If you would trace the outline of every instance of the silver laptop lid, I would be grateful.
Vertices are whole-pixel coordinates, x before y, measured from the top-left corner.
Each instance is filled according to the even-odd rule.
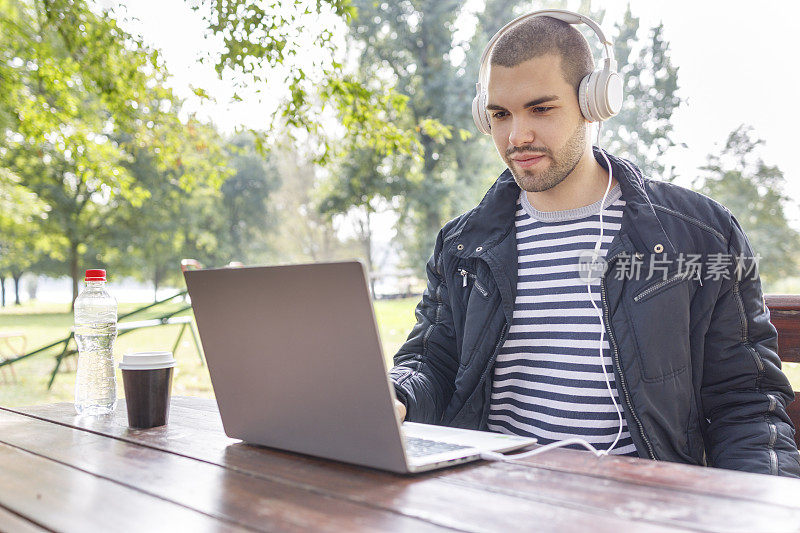
[[[311,455],[401,472],[407,471],[405,454],[393,406],[394,393],[390,384],[373,313],[363,265],[357,262],[186,271],[184,274],[226,435],[250,442]]]

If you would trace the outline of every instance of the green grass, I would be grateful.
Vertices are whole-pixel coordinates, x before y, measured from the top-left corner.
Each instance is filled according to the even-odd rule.
[[[68,401],[74,400],[75,358],[70,358],[56,377],[51,389],[47,391],[47,384],[55,364],[56,350],[51,349],[13,364],[13,369],[18,381],[12,384],[11,370],[8,366],[0,368],[0,405],[10,407]],[[26,335],[28,341],[27,352],[68,336],[73,319],[68,305],[34,303],[0,309],[0,332],[19,331]],[[177,395],[203,397],[214,397],[206,367],[201,363],[188,329],[174,353],[177,362],[174,374],[172,394]],[[394,354],[405,339],[415,321],[413,310],[418,298],[375,302],[375,309],[385,356],[389,365]],[[118,362],[125,351],[171,350],[180,331],[180,324],[139,329],[120,335],[114,345],[115,358]],[[183,307],[183,303],[172,303],[161,307],[155,312],[147,311],[131,319],[142,320]],[[137,309],[140,304],[120,304],[119,315]],[[0,357],[9,357],[11,350],[0,338]],[[124,396],[120,372],[117,368],[118,397]],[[18,341],[13,339],[12,346],[17,347]]]

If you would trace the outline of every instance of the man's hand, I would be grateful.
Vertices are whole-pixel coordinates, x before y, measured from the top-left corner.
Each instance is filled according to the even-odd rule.
[[[394,405],[395,413],[399,421],[402,422],[404,421],[407,413],[406,408],[404,404],[398,400],[394,400]]]

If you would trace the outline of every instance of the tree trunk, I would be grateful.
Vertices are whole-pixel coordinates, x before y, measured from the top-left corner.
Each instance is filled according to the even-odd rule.
[[[426,227],[425,239],[426,249],[433,249],[433,241],[441,226],[442,198],[438,195],[445,192],[439,182],[439,178],[436,172],[437,160],[433,159],[433,154],[436,147],[431,138],[424,136],[423,141],[425,161],[423,166],[424,182],[431,185],[438,192],[427,197],[428,201],[424,205],[424,219]]]
[[[436,172],[437,162],[433,157],[436,148],[434,140],[423,134],[421,141],[423,148],[423,186],[426,191],[422,196],[416,194],[411,202],[412,208],[416,215],[415,232],[419,232],[411,240],[412,255],[417,265],[424,265],[427,261],[435,242],[435,238],[441,226],[443,198],[447,193],[446,187],[442,184]]]
[[[157,265],[154,269],[153,282],[153,301],[158,302],[157,293],[162,275],[161,274],[161,270]]]
[[[78,242],[72,242],[70,245],[70,275],[72,279],[72,301],[71,310],[74,311],[74,302],[78,295],[79,283],[79,269],[78,246]]]
[[[20,279],[23,273],[19,272],[20,273],[12,273],[12,277],[14,281],[15,297],[15,305],[21,305],[20,296]]]
[[[366,214],[365,229],[364,235],[365,241],[367,264],[371,294],[373,301],[375,298],[375,285],[376,281],[373,262],[372,243],[372,237],[370,220],[372,211],[368,203],[365,207]]]
[[[29,299],[31,302],[35,301],[37,296],[38,290],[38,276],[30,276],[27,284],[26,289]]]
[[[5,277],[4,275],[0,275],[0,307],[5,307],[5,284],[4,286]]]

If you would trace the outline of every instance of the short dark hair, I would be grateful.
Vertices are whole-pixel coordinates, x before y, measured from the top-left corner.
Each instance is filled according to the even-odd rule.
[[[495,44],[490,57],[490,64],[506,67],[514,67],[526,61],[543,55],[552,54],[560,56],[562,75],[565,80],[574,87],[577,93],[581,79],[594,71],[594,61],[588,42],[573,25],[551,17],[537,16],[526,20],[518,24],[502,35]]]

